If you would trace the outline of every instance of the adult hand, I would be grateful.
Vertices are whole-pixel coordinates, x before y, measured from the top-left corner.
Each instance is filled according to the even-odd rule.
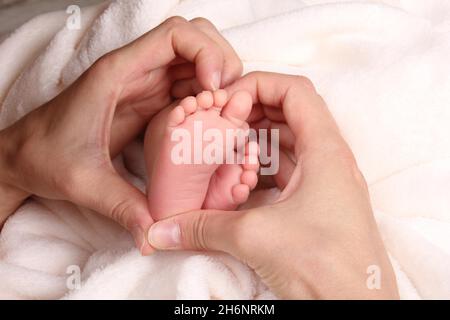
[[[211,90],[227,85],[241,75],[242,65],[234,51],[209,21],[199,18],[189,22],[179,17],[169,19],[156,28],[130,44],[102,57],[72,85],[51,101],[39,108],[0,133],[0,225],[30,194],[50,199],[66,200],[91,209],[117,221],[132,232],[142,253],[149,254],[152,250],[145,239],[146,232],[152,223],[145,196],[119,176],[113,167],[111,160],[144,129],[150,118],[171,102],[171,89],[175,95],[187,94],[200,88]]]
[[[154,224],[149,231],[149,241],[155,248],[169,250],[189,249],[222,251],[231,254],[251,267],[279,297],[292,299],[301,298],[398,298],[393,272],[374,220],[366,184],[350,149],[340,134],[337,126],[321,97],[317,94],[311,82],[305,78],[265,73],[252,73],[238,81],[227,89],[231,93],[237,90],[247,90],[252,93],[255,104],[263,109],[270,120],[285,118],[295,139],[282,138],[281,142],[286,148],[292,143],[294,162],[287,157],[281,158],[284,168],[277,179],[284,189],[279,200],[268,206],[236,212],[202,211],[183,214]],[[379,268],[381,288],[377,290],[370,290],[367,285],[367,269],[372,266]]]

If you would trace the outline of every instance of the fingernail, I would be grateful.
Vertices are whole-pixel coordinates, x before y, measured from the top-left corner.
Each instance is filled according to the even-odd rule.
[[[219,90],[221,86],[221,72],[214,72],[212,76],[212,80],[211,85],[213,91]]]
[[[158,249],[171,249],[179,247],[181,242],[181,233],[179,225],[174,223],[157,223],[152,226],[149,232],[148,240],[151,246]]]
[[[131,233],[135,241],[137,247],[142,254],[143,250],[143,249],[146,243],[145,234],[145,233],[141,227],[140,226],[136,226],[131,229]]]
[[[225,74],[222,76],[221,83],[225,87],[232,83],[234,79],[233,77],[228,74]]]

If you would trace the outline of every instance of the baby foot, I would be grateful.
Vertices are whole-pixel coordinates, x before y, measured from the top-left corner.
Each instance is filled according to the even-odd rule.
[[[152,216],[155,220],[161,220],[173,215],[202,208],[228,210],[234,209],[240,204],[246,201],[251,190],[256,186],[258,166],[254,162],[256,148],[247,144],[244,164],[224,164],[230,152],[229,146],[229,132],[236,133],[248,128],[246,121],[251,111],[252,105],[251,96],[245,92],[237,92],[229,100],[225,91],[221,90],[213,93],[204,92],[195,97],[189,97],[183,100],[180,105],[169,111],[164,111],[152,120],[147,130],[145,145],[145,151],[147,171],[149,178],[147,191],[150,209]],[[205,153],[211,155],[213,161],[204,158]],[[231,151],[235,156],[237,152],[232,147]],[[236,139],[232,139],[232,144],[236,143]]]
[[[247,201],[251,191],[255,188],[258,182],[258,178],[257,174],[259,170],[259,145],[255,142],[249,142],[246,147],[245,161],[241,164],[225,164],[219,167],[213,175],[210,181],[208,192],[203,207],[205,209],[230,210],[234,210],[241,204]]]

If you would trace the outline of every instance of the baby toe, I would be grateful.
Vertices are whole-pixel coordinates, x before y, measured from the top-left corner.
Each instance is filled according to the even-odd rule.
[[[247,155],[246,157],[245,155],[245,160],[243,166],[244,170],[258,172],[260,168],[260,165],[258,156],[254,155]]]
[[[196,111],[198,106],[196,97],[191,96],[181,100],[183,101],[179,104],[184,108],[185,115],[189,115],[193,113]]]
[[[237,204],[241,204],[246,202],[248,200],[250,193],[250,188],[248,185],[244,184],[241,184],[234,186],[232,190],[233,201]]]
[[[224,107],[227,101],[228,97],[228,95],[226,91],[222,89],[220,90],[218,90],[213,93],[214,97],[214,106],[221,109],[222,108]]]
[[[259,157],[260,151],[259,145],[257,142],[251,141],[246,145],[245,152],[245,160],[243,166],[245,170],[253,171],[258,172],[260,167]]]
[[[258,181],[258,177],[256,172],[254,171],[244,171],[241,176],[241,183],[246,185],[249,186],[250,190],[252,190],[256,188]]]
[[[197,95],[197,102],[199,107],[204,109],[208,109],[212,107],[214,103],[214,97],[212,92],[208,91],[205,91]]]
[[[233,95],[229,101],[225,106],[222,112],[222,117],[223,117],[231,122],[236,126],[239,127],[243,126],[249,116],[251,112],[252,106],[252,97],[248,92],[244,91],[238,91]]]
[[[179,125],[184,122],[185,118],[186,118],[185,109],[181,106],[177,106],[169,113],[168,120],[168,126],[170,127],[174,127]]]

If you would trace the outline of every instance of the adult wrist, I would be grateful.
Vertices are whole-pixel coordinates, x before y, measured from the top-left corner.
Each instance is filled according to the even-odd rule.
[[[23,202],[26,199],[30,196],[27,192],[16,187],[14,183],[14,170],[11,164],[15,161],[14,146],[15,141],[9,131],[10,130],[0,131],[0,228],[9,216],[17,210]]]
[[[330,299],[385,300],[394,300],[399,299],[399,295],[394,272],[388,258],[386,253],[374,250],[368,244],[367,247],[357,247],[352,250],[360,254],[355,255],[349,255],[333,254],[333,252],[339,252],[338,248],[333,248],[318,255],[312,264],[307,267],[305,278],[310,280],[308,286],[313,293],[314,299],[321,299],[326,300]],[[373,238],[373,243],[380,241]]]

